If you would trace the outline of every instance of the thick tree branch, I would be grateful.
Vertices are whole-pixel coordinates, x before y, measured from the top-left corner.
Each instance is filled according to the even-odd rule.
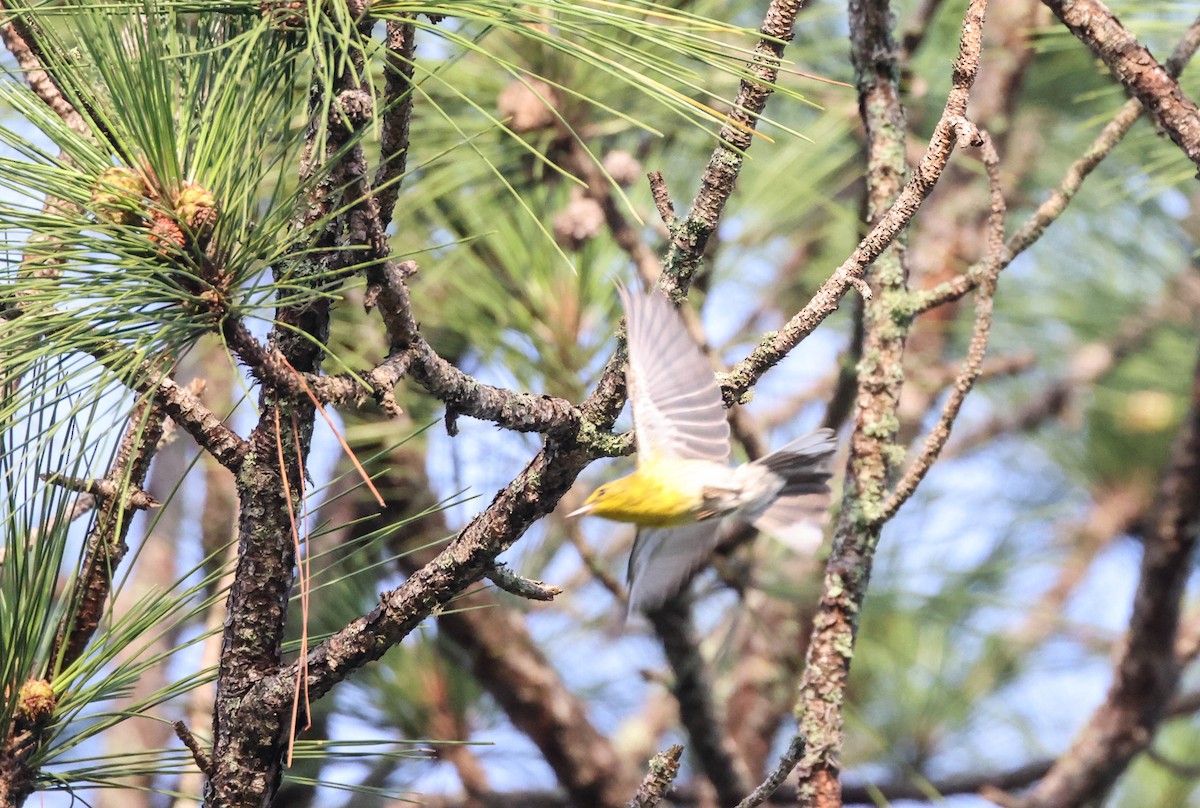
[[[898,252],[877,267],[870,280],[877,297],[867,306],[863,355],[858,374],[857,413],[851,442],[843,504],[827,566],[798,697],[799,735],[807,741],[806,751],[798,767],[800,802],[823,808],[842,806],[839,778],[845,692],[856,633],[882,523],[874,518],[882,506],[890,470],[891,444],[898,427],[897,408],[903,377],[901,361],[908,327],[897,316],[908,296],[903,255]],[[896,166],[895,155],[903,155],[904,130],[895,69],[896,47],[891,34],[892,17],[886,4],[851,2],[852,53],[858,78],[860,110],[868,131],[869,187],[868,210],[876,225],[854,255],[858,256],[877,234],[887,234],[870,260],[874,260],[902,229],[942,172],[954,140],[978,141],[978,131],[964,118],[968,97],[979,66],[986,0],[972,0],[967,11],[952,79],[952,88],[924,159],[904,188],[897,193],[903,162]],[[822,311],[814,326],[835,306],[849,279],[838,280],[839,273],[861,273],[868,266],[852,256],[805,309]],[[750,382],[775,361],[778,340],[764,352],[764,343],[740,366],[741,377]]]
[[[163,377],[155,382],[135,383],[134,389],[144,394],[152,392],[155,403],[195,440],[198,445],[231,471],[238,471],[248,449],[248,443],[226,426],[219,417],[205,406],[198,396],[168,377]]]
[[[552,438],[524,470],[429,563],[414,572],[402,586],[382,595],[378,607],[339,631],[308,653],[307,665],[311,698],[318,698],[357,669],[379,657],[411,632],[427,615],[440,611],[456,594],[485,576],[497,556],[518,540],[530,525],[551,510],[592,457],[582,449],[564,446]],[[245,697],[268,710],[280,709],[290,703],[299,666],[294,664],[255,683]]]
[[[414,97],[413,77],[416,40],[416,30],[413,24],[390,19],[386,24],[386,68],[380,141],[381,161],[373,183],[377,195],[380,225],[385,229],[391,221],[400,189],[400,181],[406,171]]]
[[[1182,595],[1191,570],[1191,561],[1200,523],[1200,360],[1194,372],[1190,409],[1172,447],[1171,458],[1163,474],[1143,538],[1144,548],[1140,575],[1128,631],[1108,694],[1077,736],[1076,740],[1029,796],[1016,802],[1023,808],[1070,808],[1089,802],[1104,793],[1124,770],[1133,756],[1148,746],[1179,682],[1180,668],[1175,649]]]
[[[740,768],[732,741],[725,733],[714,702],[712,682],[700,650],[700,642],[692,626],[689,607],[685,596],[675,596],[658,609],[647,614],[662,645],[674,676],[672,691],[679,704],[680,719],[687,731],[691,750],[698,762],[701,770],[716,790],[718,803],[722,805],[735,805],[749,789],[750,785],[746,772]]]
[[[602,808],[620,808],[633,785],[610,742],[593,726],[585,703],[572,693],[526,629],[522,615],[493,590],[477,589],[454,600],[455,609],[438,616],[439,631],[465,653],[474,676],[503,709],[515,727],[526,734],[541,752],[574,803]],[[331,522],[345,525],[354,537],[362,537],[382,523],[397,523],[426,508],[435,501],[425,478],[424,454],[408,445],[389,450],[383,460],[388,470],[378,482],[386,497],[385,509],[376,517],[375,500],[362,496],[333,498],[322,510],[323,519],[332,508]],[[390,543],[398,552],[397,565],[411,576],[438,556],[431,541],[449,532],[440,513],[434,513],[404,528]]]
[[[210,775],[205,795],[205,808],[238,808],[269,803],[278,790],[292,713],[290,701],[264,710],[262,704],[245,696],[253,684],[278,673],[288,602],[295,575],[296,515],[302,500],[315,414],[315,404],[305,396],[288,396],[267,385],[260,393],[259,420],[247,442],[250,448],[237,472],[237,493],[239,504],[237,559],[229,593],[217,682]],[[321,93],[311,95],[310,122],[301,163],[301,180],[313,181],[304,210],[293,225],[297,232],[309,231],[316,222],[325,222],[306,244],[314,251],[274,270],[292,272],[298,281],[325,291],[353,251],[333,251],[349,217],[331,215],[352,189],[348,179],[365,173],[361,144],[350,144],[356,133],[370,119],[370,96],[358,84],[363,72],[363,53],[351,49],[349,62],[334,80],[337,95],[329,100],[330,118],[326,131]],[[329,332],[331,300],[328,295],[314,295],[311,301],[278,307],[269,340],[288,368],[299,373],[318,373]],[[357,36],[368,37],[371,23],[366,15],[358,20]]]
[[[408,372],[425,389],[447,405],[450,411],[493,422],[516,431],[566,435],[578,430],[580,411],[569,402],[552,396],[518,393],[478,382],[438,355],[419,333],[417,324],[412,314],[406,278],[417,269],[414,262],[406,261],[397,265],[389,263],[372,271],[372,281],[378,291],[378,303],[391,338],[393,352],[407,352],[411,358]]]
[[[173,421],[193,438],[199,447],[210,454],[224,466],[234,472],[238,470],[248,449],[248,444],[227,426],[204,404],[196,393],[178,384],[158,365],[147,360],[135,368],[136,372],[125,381],[132,390],[154,401]],[[129,375],[129,370],[118,368],[118,360],[125,359],[122,349],[115,345],[92,350],[92,357],[111,370]]]
[[[1095,0],[1044,0],[1045,4],[1079,40],[1088,46],[1122,84],[1141,104],[1159,129],[1167,133],[1195,165],[1200,166],[1200,111],[1194,102],[1183,93],[1173,75],[1155,60],[1153,56],[1101,1]]]

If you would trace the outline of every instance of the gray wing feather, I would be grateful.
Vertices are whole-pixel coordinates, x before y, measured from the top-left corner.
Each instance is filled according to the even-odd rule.
[[[716,547],[720,533],[720,520],[713,519],[673,528],[642,528],[638,532],[629,561],[628,576],[629,612],[639,611],[643,613],[654,609],[683,589],[694,572],[709,556]]]
[[[815,553],[820,547],[824,538],[822,523],[827,519],[829,496],[827,492],[823,494],[800,494],[792,496],[782,496],[774,501],[766,510],[753,521],[754,527],[780,540],[795,552],[807,555]]]
[[[730,454],[730,432],[722,399],[709,362],[687,332],[678,313],[663,295],[621,289],[626,315],[629,361],[627,379],[635,424],[639,455],[685,459],[700,459],[726,463]]]

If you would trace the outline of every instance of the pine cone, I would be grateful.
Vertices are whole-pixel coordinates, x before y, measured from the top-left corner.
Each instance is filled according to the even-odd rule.
[[[557,120],[554,110],[559,106],[558,92],[546,82],[534,78],[525,82],[513,81],[500,92],[497,98],[498,116],[503,119],[514,133],[523,134],[554,126]]]
[[[130,168],[122,166],[108,168],[98,176],[91,194],[91,210],[100,221],[117,224],[133,225],[141,220],[144,212],[144,205],[143,201],[147,194],[145,183],[139,175]]]
[[[178,218],[197,240],[202,242],[210,236],[215,226],[219,211],[214,195],[199,183],[186,182],[175,198],[174,209]]]
[[[23,683],[19,691],[16,706],[16,716],[30,725],[37,725],[50,717],[56,705],[56,699],[52,685],[45,679],[29,679]]]
[[[155,244],[159,253],[163,255],[167,255],[178,250],[182,250],[186,243],[186,237],[179,225],[171,215],[163,212],[155,212],[149,231],[149,240]]]

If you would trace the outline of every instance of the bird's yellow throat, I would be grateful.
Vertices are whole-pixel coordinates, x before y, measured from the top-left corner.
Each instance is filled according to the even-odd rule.
[[[635,472],[601,486],[589,496],[580,512],[617,521],[630,522],[646,527],[673,527],[695,521],[702,502],[702,495],[709,469],[698,467],[712,465],[708,463],[699,464],[694,461],[667,460],[644,462]]]

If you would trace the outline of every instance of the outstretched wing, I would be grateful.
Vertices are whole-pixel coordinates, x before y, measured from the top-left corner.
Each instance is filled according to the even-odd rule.
[[[628,584],[628,613],[652,611],[683,589],[694,573],[715,549],[720,535],[721,519],[712,519],[672,528],[640,528],[630,557],[627,576]]]
[[[730,454],[730,432],[722,399],[709,362],[687,332],[678,313],[662,294],[620,290],[626,314],[628,354],[627,382],[636,430],[639,464],[647,458],[700,459],[726,463]]]

